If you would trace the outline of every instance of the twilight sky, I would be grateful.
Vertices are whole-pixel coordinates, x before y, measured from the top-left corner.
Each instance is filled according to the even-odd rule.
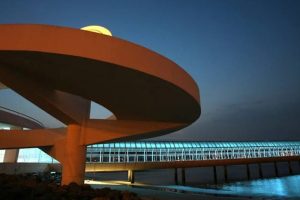
[[[252,0],[203,0],[150,0],[70,1],[53,0],[49,1],[31,0],[22,1],[14,0],[0,0],[0,24],[9,23],[34,23],[58,25],[79,28],[88,25],[96,24],[104,26],[111,30],[114,36],[125,39],[149,48],[171,59],[181,66],[193,77],[200,87],[202,112],[200,119],[188,128],[158,139],[211,140],[300,140],[300,1]],[[25,113],[39,119],[49,126],[59,126],[56,122],[10,90],[2,90],[0,94],[0,106],[5,106]],[[92,116],[98,116],[106,115],[103,111],[93,106]]]

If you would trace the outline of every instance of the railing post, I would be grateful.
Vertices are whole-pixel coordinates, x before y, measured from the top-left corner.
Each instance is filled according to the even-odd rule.
[[[109,148],[109,163],[111,163],[111,148]]]

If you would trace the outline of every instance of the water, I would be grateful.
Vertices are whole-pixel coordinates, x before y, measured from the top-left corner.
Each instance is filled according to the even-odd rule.
[[[292,176],[277,178],[266,179],[249,181],[238,182],[229,184],[225,184],[217,190],[221,193],[228,193],[236,195],[245,196],[249,196],[272,197],[281,197],[288,198],[286,197],[295,198],[299,198],[300,200],[300,190],[299,186],[300,182],[300,176],[298,175],[296,176]]]
[[[245,181],[235,182],[227,184],[212,185],[192,186],[194,187],[188,186],[180,186],[172,185],[164,186],[167,188],[171,188],[176,190],[179,192],[202,193],[207,194],[217,195],[232,196],[255,197],[281,199],[289,198],[294,199],[300,199],[300,190],[299,186],[300,182],[300,175],[296,175],[292,176],[278,178],[264,179],[259,180]]]
[[[286,163],[278,163],[280,178],[270,178],[275,176],[274,164],[271,163],[267,164],[263,164],[263,174],[266,179],[258,179],[258,170],[257,165],[250,165],[251,179],[251,181],[246,181],[246,168],[242,165],[228,167],[228,176],[231,182],[229,183],[224,183],[224,171],[222,167],[217,167],[218,175],[218,185],[214,184],[213,175],[213,170],[209,167],[186,169],[186,186],[174,185],[174,169],[170,169],[152,170],[136,172],[135,175],[135,179],[136,183],[142,183],[147,185],[142,188],[148,187],[153,190],[170,191],[187,194],[204,194],[214,196],[223,196],[228,197],[241,196],[247,198],[249,197],[257,199],[300,199],[300,175],[286,176],[289,175],[288,167]],[[112,173],[103,173],[92,175],[96,179],[103,181],[108,180],[127,180],[127,172],[117,172]],[[291,164],[295,174],[299,174],[300,168],[298,161]],[[181,174],[179,169],[178,174],[179,184],[181,181]]]

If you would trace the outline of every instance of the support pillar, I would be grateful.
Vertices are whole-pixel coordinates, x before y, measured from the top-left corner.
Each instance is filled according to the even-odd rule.
[[[259,173],[259,178],[263,178],[263,173],[261,163],[258,163]]]
[[[213,166],[213,171],[214,179],[214,183],[217,184],[218,183],[217,178],[217,171],[216,166]]]
[[[182,185],[185,185],[186,183],[185,170],[185,168],[182,168],[182,175],[181,173],[182,177]]]
[[[174,175],[175,185],[178,185],[178,172],[176,167],[174,170]]]
[[[250,180],[250,175],[251,177],[250,173],[250,169],[249,164],[246,164],[247,174],[247,179]]]
[[[78,125],[72,124],[68,126],[67,130],[66,141],[64,149],[64,157],[62,161],[62,180],[61,184],[63,185],[67,185],[72,182],[74,182],[78,184],[84,184],[85,166],[86,150],[86,146],[80,144],[81,136],[81,127]]]
[[[293,173],[292,165],[291,161],[288,161],[289,173],[291,176]]]
[[[228,182],[228,178],[227,167],[228,166],[224,165],[224,178],[225,182]]]
[[[9,149],[5,150],[4,158],[3,159],[3,163],[17,163],[19,153],[19,149]]]
[[[4,158],[3,159],[3,163],[17,163],[19,153],[19,149],[9,149],[5,150]],[[9,129],[11,130],[22,130],[22,128],[20,127],[14,127],[14,126]]]
[[[277,163],[275,160],[274,165],[276,178],[277,177],[279,176]]]
[[[132,170],[128,170],[128,182],[133,183],[134,183],[135,176],[134,175],[134,171]]]

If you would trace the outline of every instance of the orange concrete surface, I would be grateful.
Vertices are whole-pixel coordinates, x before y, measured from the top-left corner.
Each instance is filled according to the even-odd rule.
[[[4,163],[17,163],[19,153],[19,149],[10,149],[6,150],[4,155],[3,162]]]
[[[85,163],[86,155],[86,146],[82,145],[80,145],[81,135],[81,126],[72,124],[68,126],[68,129],[66,139],[63,162],[62,173],[62,175],[63,173],[61,185],[67,184],[71,182],[77,182],[81,183],[85,173],[85,166],[81,163]]]
[[[3,162],[6,163],[17,163],[17,161],[19,153],[19,149],[9,149],[7,150],[6,150],[4,155]],[[10,127],[10,130],[22,130],[22,128],[21,127],[17,127],[13,126],[15,127]]]
[[[21,95],[63,123],[68,127],[59,129],[39,129],[24,131],[0,131],[0,148],[38,147],[56,159],[62,164],[63,178],[62,184],[67,184],[73,181],[82,185],[85,162],[85,151],[86,145],[109,141],[132,139],[139,139],[163,135],[183,128],[194,122],[199,117],[201,112],[199,90],[197,84],[185,71],[172,61],[148,49],[121,39],[71,28],[43,25],[24,25],[0,25],[0,82]],[[101,104],[114,114],[114,120],[93,120],[89,119],[91,101]],[[14,124],[11,118],[9,124]],[[8,121],[2,118],[2,122]]]
[[[31,25],[27,24],[19,25],[8,25],[1,25],[0,29],[1,35],[1,51],[5,50],[10,51],[22,51],[41,52],[73,56],[85,58],[102,62],[110,63],[121,67],[139,71],[162,79],[170,82],[183,90],[193,96],[195,100],[199,102],[199,94],[197,85],[193,79],[181,68],[176,64],[170,60],[148,49],[130,42],[114,37],[109,37],[102,35],[76,29],[56,26],[40,25]]]

